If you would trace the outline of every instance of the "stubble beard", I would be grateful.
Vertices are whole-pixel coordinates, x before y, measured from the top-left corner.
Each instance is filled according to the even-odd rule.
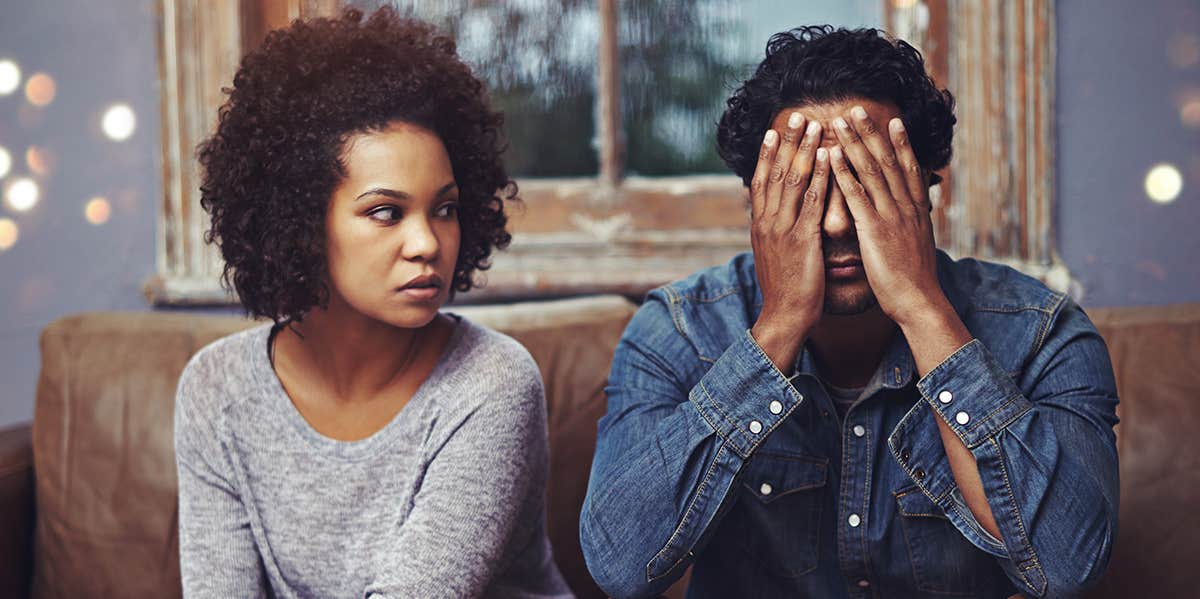
[[[827,285],[823,312],[828,315],[835,316],[850,316],[863,313],[877,306],[877,299],[868,285],[863,289],[842,289],[832,288]]]

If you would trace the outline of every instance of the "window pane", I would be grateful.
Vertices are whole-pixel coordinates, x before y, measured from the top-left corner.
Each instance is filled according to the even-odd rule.
[[[592,2],[585,0],[526,0],[488,3],[468,0],[361,0],[346,3],[368,11],[388,1],[402,13],[433,23],[457,40],[460,55],[487,82],[494,108],[504,111],[509,149],[505,156],[510,175],[530,177],[586,176],[597,174],[598,154],[594,138],[596,59],[598,16]]]
[[[620,1],[621,96],[626,139],[626,175],[673,175],[697,173],[721,173],[729,171],[715,152],[715,128],[728,96],[761,60],[770,35],[795,26],[826,23],[850,27],[883,27],[883,0],[698,0],[690,1]]]

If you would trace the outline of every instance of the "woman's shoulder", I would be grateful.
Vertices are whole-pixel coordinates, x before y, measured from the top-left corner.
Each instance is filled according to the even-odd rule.
[[[238,390],[244,390],[258,383],[255,369],[260,361],[270,361],[266,356],[268,338],[272,324],[265,323],[225,336],[206,345],[190,358],[180,376],[176,396],[177,406],[184,404],[197,408],[207,405],[211,410],[220,408],[211,404],[218,399],[244,397]],[[262,356],[256,355],[259,351],[263,352]]]
[[[448,349],[448,370],[452,372],[448,378],[456,383],[481,391],[480,395],[512,395],[543,394],[541,373],[532,355],[520,342],[505,334],[461,316],[455,316],[457,323],[452,347]]]
[[[521,375],[537,374],[537,365],[529,351],[519,341],[508,335],[462,316],[455,316],[458,320],[457,326],[462,329],[459,341],[462,359],[480,367],[511,371]]]

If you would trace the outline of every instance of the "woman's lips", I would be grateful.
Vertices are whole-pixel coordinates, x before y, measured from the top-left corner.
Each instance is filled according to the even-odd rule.
[[[436,298],[440,293],[440,287],[434,286],[428,287],[410,287],[399,289],[400,293],[407,298],[420,301],[427,301]]]

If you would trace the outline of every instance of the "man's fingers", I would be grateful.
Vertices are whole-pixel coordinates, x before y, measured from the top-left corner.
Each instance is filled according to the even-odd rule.
[[[751,181],[750,190],[752,213],[752,218],[756,220],[762,215],[765,209],[767,182],[769,175],[769,171],[774,160],[778,144],[778,133],[773,130],[768,130],[764,136],[755,170]]]
[[[929,209],[928,194],[928,189],[925,183],[923,170],[917,160],[901,118],[893,118],[889,123],[889,133],[896,152],[897,159],[904,174],[905,183],[913,203],[919,207]]]
[[[787,123],[780,133],[781,139],[769,173],[765,214],[774,214],[778,212],[783,195],[784,182],[787,176],[800,139],[803,134],[804,117],[798,112],[792,112],[789,116]]]
[[[834,146],[829,150],[830,168],[836,181],[845,197],[846,202],[857,225],[867,222],[877,216],[877,212],[866,192],[864,187],[851,171],[842,147]]]
[[[794,222],[800,210],[800,199],[808,185],[814,168],[813,164],[816,151],[821,141],[821,126],[818,121],[810,120],[784,179],[783,189],[779,211],[779,218],[787,222]]]
[[[860,135],[842,116],[834,118],[834,128],[846,160],[853,165],[857,178],[866,189],[869,200],[878,212],[890,212],[894,206],[894,202],[890,197],[890,191],[884,178],[880,167],[864,144]]]
[[[911,203],[909,191],[904,175],[889,135],[882,131],[862,106],[855,106],[851,111],[851,116],[854,128],[859,134],[870,153],[879,167],[891,193],[891,196],[897,204],[904,205]]]
[[[830,172],[829,151],[823,147],[817,149],[815,153],[815,161],[810,182],[802,197],[797,223],[805,233],[819,235],[821,228],[821,221],[824,215],[824,207],[827,196]]]

